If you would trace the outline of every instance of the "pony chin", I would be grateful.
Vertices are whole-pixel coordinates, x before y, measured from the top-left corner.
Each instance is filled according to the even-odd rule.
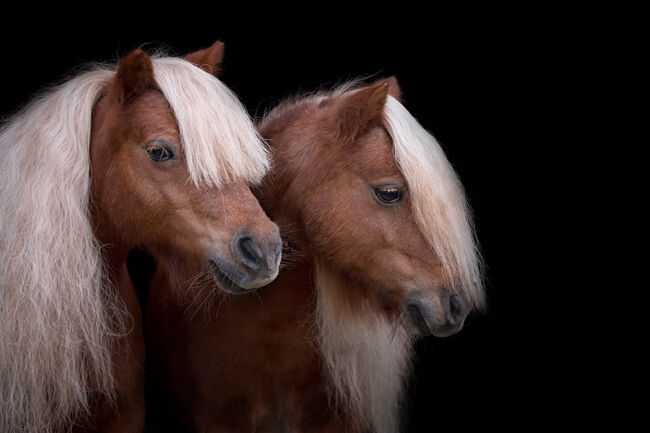
[[[336,274],[318,261],[315,266],[315,284],[317,295],[317,333],[327,377],[331,385],[330,397],[348,409],[352,419],[358,419],[360,429],[371,426],[376,433],[386,433],[399,431],[399,417],[403,386],[409,372],[413,340],[412,335],[400,320],[390,321],[387,315],[378,315],[375,307],[368,302],[353,306],[343,298],[344,284]]]

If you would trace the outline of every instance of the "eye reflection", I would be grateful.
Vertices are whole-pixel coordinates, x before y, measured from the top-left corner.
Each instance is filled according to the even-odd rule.
[[[374,188],[374,193],[377,199],[381,202],[385,204],[392,204],[397,202],[401,200],[402,196],[402,190],[398,187],[394,185],[387,185]]]
[[[155,162],[163,162],[174,158],[174,153],[172,149],[168,145],[164,144],[154,144],[147,147],[146,150],[150,158]]]

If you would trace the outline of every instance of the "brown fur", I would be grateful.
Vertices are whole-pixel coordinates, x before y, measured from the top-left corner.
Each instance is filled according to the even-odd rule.
[[[451,283],[413,217],[406,183],[396,163],[391,139],[381,122],[386,95],[401,99],[398,82],[392,77],[355,92],[296,104],[262,121],[260,131],[272,147],[274,166],[257,193],[264,209],[281,228],[286,251],[298,253],[297,263],[283,269],[276,280],[252,296],[239,297],[221,296],[213,301],[214,309],[200,317],[188,317],[183,308],[158,296],[152,297],[148,309],[148,348],[154,379],[166,402],[165,413],[173,413],[190,431],[239,432],[362,432],[369,428],[368,417],[334,396],[319,344],[314,276],[316,263],[324,265],[337,280],[332,298],[350,315],[364,314],[369,308],[397,326],[409,326],[402,320],[407,297],[415,293],[437,300],[446,294]],[[372,186],[397,183],[405,187],[404,200],[395,206],[380,205],[373,196]],[[152,291],[166,292],[170,276],[160,271],[155,274]]]
[[[145,352],[140,305],[124,264],[132,248],[145,248],[161,263],[174,263],[179,267],[186,266],[209,274],[208,255],[216,252],[224,258],[232,259],[231,243],[234,236],[245,228],[262,240],[278,240],[277,228],[264,213],[244,181],[229,184],[222,188],[198,188],[190,182],[177,123],[164,96],[155,84],[151,59],[141,50],[135,50],[125,57],[120,64],[114,81],[94,110],[91,141],[92,185],[92,213],[98,241],[105,246],[105,255],[113,282],[133,320],[130,332],[119,340],[114,349],[117,402],[98,401],[92,418],[80,421],[79,431],[138,432],[144,429],[145,412],[144,397],[144,372]],[[162,163],[152,162],[145,150],[147,144],[160,139],[172,144],[176,153],[174,160]],[[214,53],[218,43],[210,48],[190,55],[194,60],[217,69],[220,57]]]

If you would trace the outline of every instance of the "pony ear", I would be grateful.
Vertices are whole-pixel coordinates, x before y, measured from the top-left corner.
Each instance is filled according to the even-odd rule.
[[[115,82],[119,97],[120,103],[126,103],[144,91],[155,87],[155,81],[153,71],[153,64],[150,57],[143,50],[138,48],[132,51],[123,58],[120,62],[117,70]]]
[[[386,82],[388,83],[388,95],[393,97],[401,103],[403,103],[402,91],[397,80],[395,76],[391,76],[387,78],[382,78],[377,80],[372,84],[374,85]]]
[[[379,84],[374,85],[346,94],[335,104],[336,120],[338,126],[339,138],[346,140],[354,140],[355,137],[366,131],[377,123],[382,119],[384,108],[389,88],[389,83],[384,80]]]
[[[186,60],[203,69],[207,72],[216,76],[218,76],[221,71],[221,64],[224,54],[225,44],[218,39],[213,45],[207,48],[193,52],[185,56]]]

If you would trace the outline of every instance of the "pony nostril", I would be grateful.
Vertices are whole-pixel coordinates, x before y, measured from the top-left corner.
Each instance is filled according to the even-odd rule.
[[[406,307],[407,315],[411,322],[419,332],[423,335],[431,335],[431,330],[424,316],[423,306],[421,302],[417,300],[411,300]]]
[[[259,269],[262,263],[263,255],[261,249],[258,244],[252,236],[248,234],[238,234],[233,241],[233,251],[236,257],[248,268],[255,271]]]
[[[465,316],[465,304],[461,297],[457,294],[452,294],[449,298],[447,312],[447,319],[452,326],[455,326],[462,322]]]
[[[268,269],[272,270],[278,268],[280,264],[282,255],[282,242],[277,242],[270,247],[270,253],[268,254],[267,261]]]

